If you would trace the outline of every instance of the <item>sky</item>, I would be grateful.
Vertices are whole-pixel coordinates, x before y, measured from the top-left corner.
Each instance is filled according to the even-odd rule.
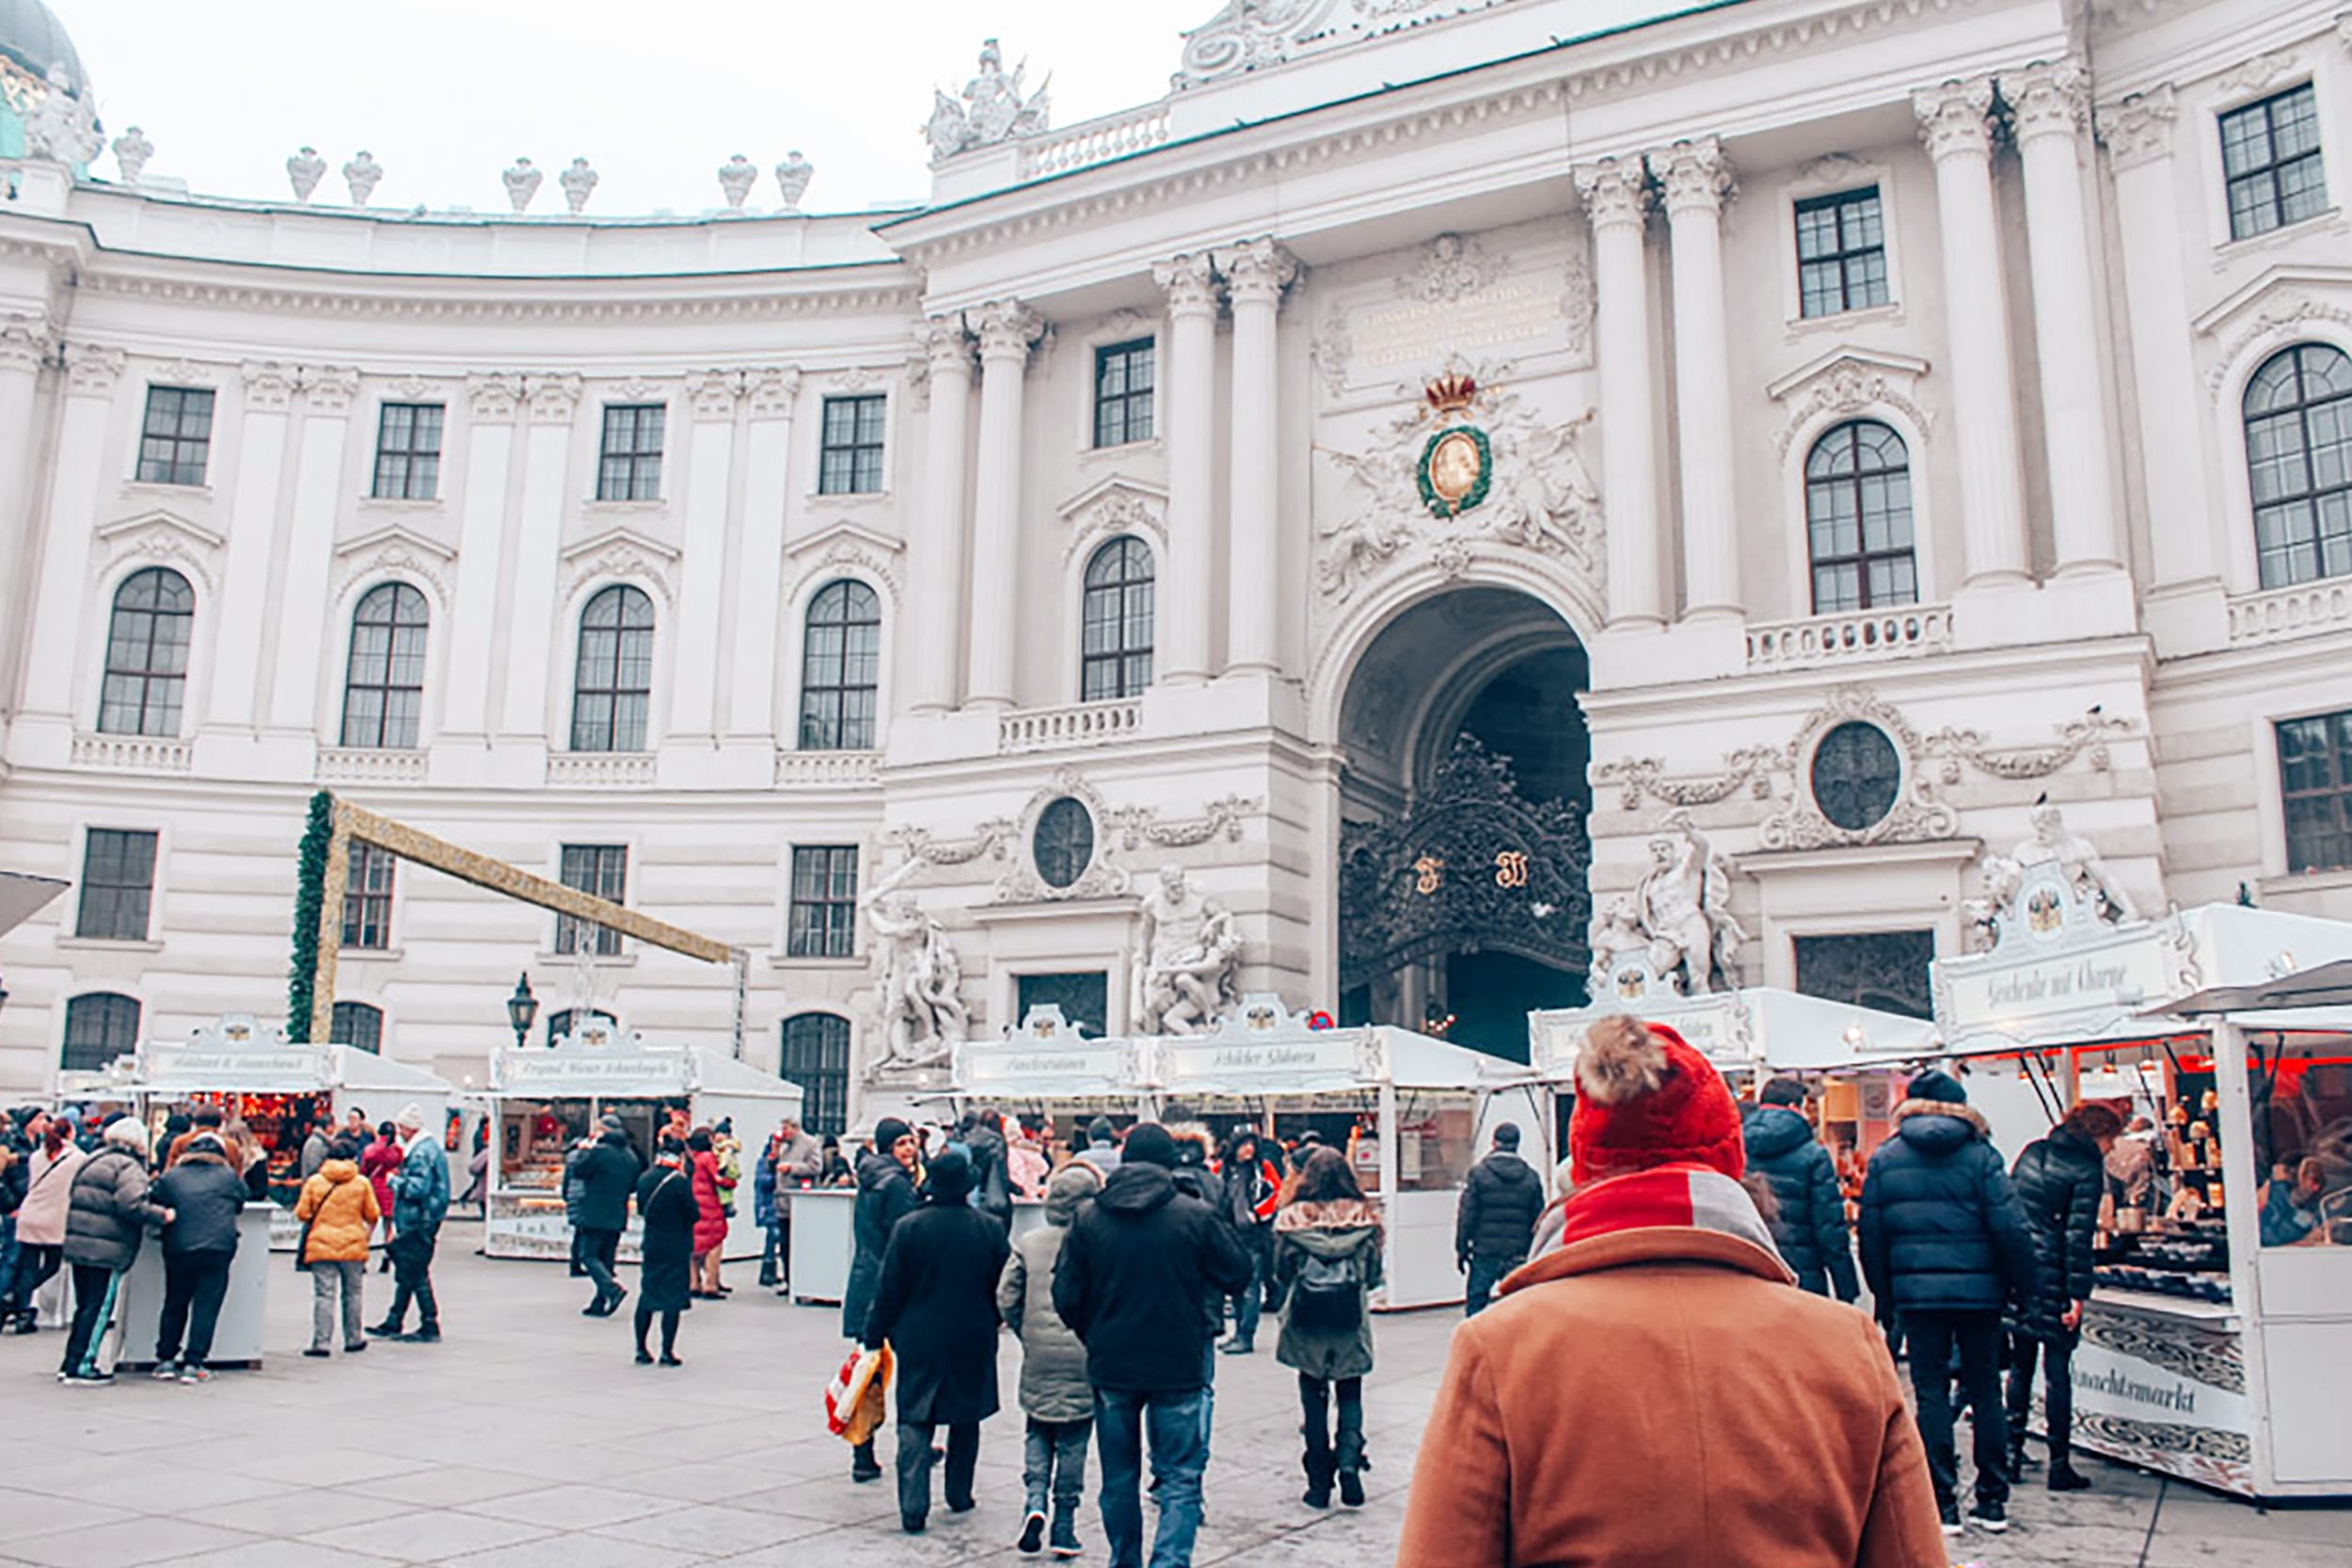
[[[110,137],[135,123],[156,148],[147,174],[184,180],[196,194],[287,200],[286,157],[308,143],[335,169],[364,147],[387,170],[373,205],[508,211],[501,173],[520,154],[548,174],[532,212],[564,211],[556,175],[583,154],[600,175],[590,214],[695,214],[723,204],[716,169],[739,151],[764,171],[752,206],[777,203],[771,169],[795,148],[816,166],[804,210],[828,213],[923,200],[930,190],[923,127],[935,86],[955,94],[973,74],[983,36],[1000,37],[1008,69],[1026,58],[1029,87],[1050,76],[1056,127],[1157,100],[1181,58],[1181,32],[1213,17],[1217,0],[47,0],[76,43]],[[317,198],[343,200],[341,174],[330,172]],[[95,161],[94,174],[115,177],[111,152]]]

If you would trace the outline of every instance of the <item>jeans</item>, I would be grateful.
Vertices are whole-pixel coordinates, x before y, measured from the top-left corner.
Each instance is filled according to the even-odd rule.
[[[2007,1386],[2007,1418],[2014,1443],[2022,1444],[2030,1413],[2032,1387],[2038,1354],[2043,1366],[2045,1419],[2050,1465],[2053,1472],[2071,1463],[2072,1404],[2071,1359],[2077,1341],[2074,1336],[2047,1342],[2020,1335],[2011,1338],[2011,1364]]]
[[[103,1341],[113,1325],[124,1272],[99,1266],[74,1264],[72,1270],[75,1309],[59,1370],[73,1376],[96,1375]]]
[[[914,1423],[901,1418],[898,1432],[897,1459],[898,1505],[902,1522],[920,1524],[928,1519],[931,1497],[930,1477],[935,1423]],[[979,1445],[978,1423],[958,1423],[948,1425],[944,1482],[945,1499],[952,1512],[968,1512],[974,1505],[974,1486]]]
[[[1073,1513],[1082,1501],[1088,1449],[1093,1425],[1091,1418],[1057,1422],[1031,1418],[1027,1421],[1025,1439],[1025,1481],[1027,1513],[1043,1513],[1050,1498],[1057,1514]]]
[[[362,1346],[364,1315],[362,1291],[368,1265],[365,1259],[347,1260],[314,1260],[310,1271],[313,1287],[312,1348],[326,1352],[333,1346],[340,1320],[341,1340],[346,1349]]]
[[[1235,1338],[1246,1344],[1254,1344],[1254,1338],[1261,1322],[1263,1301],[1263,1290],[1267,1269],[1267,1249],[1264,1227],[1252,1227],[1242,1238],[1245,1251],[1249,1255],[1252,1272],[1248,1285],[1232,1298]]]
[[[2007,1433],[1998,1365],[2003,1335],[1998,1310],[1905,1310],[1899,1318],[1909,1344],[1918,1422],[1939,1508],[1957,1508],[1959,1481],[1949,1370],[1956,1347],[1959,1355],[1961,1383],[1971,1408],[1976,1497],[1979,1504],[2005,1504],[2010,1488],[2006,1470]]]
[[[165,1256],[166,1286],[160,1320],[156,1354],[158,1365],[181,1359],[189,1368],[202,1368],[209,1359],[220,1309],[227,1291],[233,1253],[197,1253]]]
[[[1188,1568],[1202,1513],[1201,1478],[1206,1464],[1205,1389],[1149,1393],[1096,1389],[1096,1420],[1102,1469],[1101,1509],[1113,1568],[1144,1568],[1140,1488],[1143,1445],[1147,1429],[1161,1510],[1149,1568]]]
[[[389,1248],[394,1263],[395,1292],[385,1322],[396,1329],[404,1323],[410,1301],[414,1298],[420,1313],[420,1330],[438,1330],[437,1308],[430,1271],[437,1240],[437,1230],[405,1229],[397,1232]]]
[[[60,1271],[63,1261],[63,1246],[19,1243],[13,1304],[29,1320],[36,1311],[35,1295]]]
[[[1474,1257],[1470,1261],[1466,1290],[1465,1317],[1475,1317],[1490,1304],[1494,1291],[1503,1278],[1525,1261],[1524,1257],[1498,1258]]]
[[[1301,1371],[1298,1376],[1306,1451],[1304,1464],[1310,1477],[1327,1488],[1330,1476],[1337,1471],[1357,1472],[1365,1467],[1361,1377],[1337,1379],[1335,1384]],[[1336,1386],[1338,1412],[1335,1453],[1329,1420],[1330,1397]]]
[[[576,1256],[583,1270],[595,1284],[598,1301],[617,1301],[624,1292],[613,1275],[621,1232],[608,1229],[585,1228],[576,1232]]]
[[[780,1219],[766,1225],[758,1280],[764,1288],[775,1288],[782,1280],[785,1256],[785,1232],[783,1223]]]

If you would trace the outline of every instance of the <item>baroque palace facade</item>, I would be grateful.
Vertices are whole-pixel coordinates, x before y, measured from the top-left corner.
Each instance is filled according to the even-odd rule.
[[[1730,965],[1743,978],[1915,1006],[1930,955],[1962,950],[1979,850],[2014,844],[2046,798],[2142,909],[2233,898],[2352,917],[2352,22],[2340,0],[1754,0],[1669,10],[1653,0],[1296,0],[1229,7],[1189,35],[1165,100],[1062,130],[990,54],[932,118],[933,195],[920,209],[829,216],[739,206],[692,219],[373,211],[363,153],[342,202],[206,199],[96,151],[87,82],[40,6],[14,0],[0,225],[0,865],[76,884],[1,946],[0,1086],[22,1091],[228,1012],[281,1012],[297,839],[316,788],[748,951],[745,1055],[811,1084],[816,1121],[853,1119],[892,1046],[890,967],[911,951],[986,1035],[1043,999],[1113,1035],[1136,1022],[1141,908],[1170,864],[1232,917],[1240,989],[1523,1051],[1526,1006],[1581,1001],[1591,925],[1645,921],[1624,896],[1658,858],[1712,866],[1742,935]],[[654,1037],[725,1042],[734,1003],[724,972],[363,855],[345,903],[338,1031],[459,1081],[481,1080],[518,970],[556,1010],[582,992]]]

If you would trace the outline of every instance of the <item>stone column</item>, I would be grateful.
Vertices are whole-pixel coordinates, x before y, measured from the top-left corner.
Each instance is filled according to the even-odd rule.
[[[296,387],[294,366],[249,360],[242,368],[243,392],[225,565],[217,610],[214,666],[205,710],[207,728],[252,731],[259,726],[265,689],[261,667],[267,598],[292,400]],[[215,432],[221,428],[216,403]]]
[[[529,378],[521,500],[510,555],[513,564],[504,597],[511,621],[504,653],[505,700],[500,733],[509,740],[558,751],[569,748],[569,657],[558,654],[555,619],[559,599],[559,567],[569,482],[567,456],[582,392],[582,378],[575,373]],[[549,721],[551,682],[559,683],[553,729]]]
[[[928,318],[915,331],[930,370],[930,404],[920,531],[909,554],[909,623],[898,644],[911,654],[910,707],[915,713],[938,713],[960,705],[960,657],[964,645],[965,581],[968,548],[966,500],[973,347],[962,315],[953,313]]]
[[[31,489],[40,446],[38,425],[40,372],[55,352],[55,340],[45,317],[28,313],[0,314],[0,451],[15,454],[0,470],[0,624],[14,629],[0,639],[0,694],[16,692],[16,674],[28,654],[24,634],[33,616],[33,586],[25,574],[26,547],[30,538]]]
[[[1299,273],[1295,259],[1270,239],[1259,239],[1222,254],[1216,263],[1226,279],[1233,320],[1230,499],[1228,529],[1228,670],[1281,675],[1281,541],[1278,461],[1279,402],[1278,314],[1283,293]]]
[[[1650,161],[1664,188],[1672,239],[1672,277],[1683,555],[1687,587],[1686,616],[1740,612],[1733,426],[1721,234],[1721,208],[1733,191],[1732,171],[1715,137],[1678,142]]]
[[[778,673],[783,553],[789,492],[790,432],[801,375],[796,369],[769,369],[751,372],[748,378],[749,420],[740,548],[735,568],[733,634],[722,646],[733,651],[726,730],[739,742],[756,738],[764,744],[780,743],[774,705]]]
[[[1574,177],[1594,235],[1597,304],[1596,349],[1604,409],[1601,431],[1608,526],[1608,605],[1610,625],[1659,626],[1664,618],[1661,595],[1653,381],[1649,354],[1650,302],[1645,254],[1645,196],[1642,163],[1613,158],[1576,167]]]
[[[1164,685],[1199,685],[1214,673],[1212,650],[1215,570],[1214,440],[1216,277],[1209,255],[1189,252],[1155,265],[1152,276],[1168,298],[1170,331],[1165,371],[1168,461],[1168,558],[1160,567],[1161,591],[1156,602],[1156,679]]]
[[[691,418],[682,512],[684,546],[679,566],[679,605],[670,736],[680,738],[712,736],[718,732],[717,686],[721,657],[720,629],[725,594],[725,545],[732,491],[737,415],[743,392],[743,373],[733,369],[690,372],[685,384]]]
[[[106,609],[95,600],[89,567],[98,492],[104,473],[106,438],[112,403],[128,356],[119,349],[70,342],[64,350],[65,403],[46,511],[47,526],[40,551],[39,590],[31,607],[32,624],[24,686],[24,713],[56,719],[62,727],[95,730],[95,698],[87,714],[74,713],[76,671],[103,666]],[[57,738],[55,762],[62,766],[70,735]],[[96,627],[89,626],[85,611],[96,615]]]
[[[1004,709],[1014,706],[1017,648],[1022,617],[1017,613],[1020,493],[1022,476],[1024,377],[1030,349],[1044,330],[1042,318],[1017,300],[993,302],[975,312],[981,365],[980,406],[970,586],[971,631],[968,702],[986,708]]]
[[[2027,581],[2029,559],[2021,483],[2014,379],[2008,346],[2009,323],[1997,220],[1990,169],[1992,82],[1982,77],[1915,93],[1914,105],[1925,146],[1935,166],[1966,558],[1966,579],[1971,583]]]
[[[2095,263],[2085,207],[2080,154],[2088,111],[2085,72],[2076,62],[2035,65],[2003,79],[2023,168],[2037,346],[2058,572],[2121,567],[2123,557],[2114,483],[2114,448],[2103,393],[2100,369],[2107,359],[2098,328],[2093,274]]]
[[[472,377],[466,388],[468,419],[465,424],[455,584],[447,641],[449,678],[440,736],[484,737],[491,731],[495,629],[500,619],[504,568],[501,561],[516,419],[523,388],[519,377],[495,374]]]
[[[308,366],[300,374],[304,406],[298,433],[292,528],[285,547],[285,575],[281,603],[273,619],[278,636],[270,661],[274,676],[268,721],[270,728],[317,737],[322,687],[336,693],[339,705],[345,670],[331,663],[329,622],[337,608],[331,601],[330,578],[335,550],[333,521],[345,493],[342,481],[350,410],[358,390],[358,372],[351,368]],[[340,745],[340,721],[328,726],[323,744]]]
[[[2176,112],[2172,87],[2166,84],[2100,112],[2101,128],[2112,157],[2117,219],[2126,244],[2121,247],[2123,292],[2131,341],[2154,587],[2159,589],[2217,580],[2211,479],[2207,458],[2207,408],[2197,372],[2187,288],[2178,238],[2183,232],[2172,156]]]

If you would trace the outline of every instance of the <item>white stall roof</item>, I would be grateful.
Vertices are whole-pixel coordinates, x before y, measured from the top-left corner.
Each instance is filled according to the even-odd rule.
[[[70,884],[61,880],[12,872],[0,872],[0,936],[12,930],[64,892]]]
[[[411,1094],[448,1097],[453,1088],[445,1079],[421,1068],[341,1044],[327,1047],[329,1082],[342,1089],[375,1095]]]
[[[1939,1048],[1934,1023],[1927,1021],[1771,987],[1756,987],[1696,997],[1664,996],[1585,1008],[1535,1011],[1530,1015],[1531,1048],[1538,1071],[1555,1080],[1571,1076],[1586,1026],[1600,1017],[1629,1012],[1673,1028],[1725,1073],[1758,1069],[1796,1072],[1824,1071],[1881,1066],[1937,1054]]]
[[[715,1050],[699,1046],[687,1048],[691,1056],[696,1092],[736,1098],[769,1099],[800,1102],[805,1095],[802,1086]]]

